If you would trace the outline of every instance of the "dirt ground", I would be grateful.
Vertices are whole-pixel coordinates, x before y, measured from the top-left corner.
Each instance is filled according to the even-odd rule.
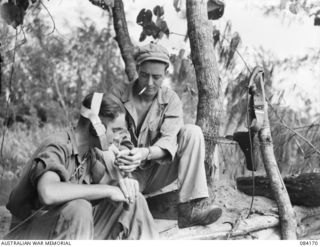
[[[213,203],[221,207],[223,211],[222,217],[216,222],[209,226],[203,227],[194,227],[186,229],[178,229],[176,221],[171,221],[171,226],[169,223],[165,226],[159,229],[161,238],[164,239],[178,239],[185,238],[182,236],[187,236],[187,239],[197,239],[198,236],[212,232],[226,231],[237,228],[237,224],[246,219],[249,213],[252,197],[239,192],[236,188],[235,184],[230,183],[230,181],[219,181],[219,183],[211,192],[213,199]],[[257,218],[259,222],[259,218],[261,215],[261,222],[264,218],[262,216],[277,218],[277,214],[278,210],[275,202],[265,197],[255,197],[253,203],[249,219]],[[265,239],[278,239],[278,232],[274,232],[274,228],[266,234],[258,234]],[[255,239],[255,236],[243,235],[238,239]],[[158,219],[157,224],[160,222],[165,225],[163,221],[159,220]],[[218,238],[222,240],[226,238]]]
[[[238,191],[237,190],[234,184],[233,184],[228,181],[220,181],[218,185],[212,191],[212,195],[214,198],[214,203],[220,206],[223,210],[223,215],[216,223],[212,224],[212,228],[220,228],[225,225],[230,225],[234,226],[239,220],[247,217],[251,203],[251,197],[244,194]],[[263,197],[255,197],[254,200],[252,210],[253,215],[271,215],[275,216],[277,212],[277,208],[275,202]],[[156,222],[159,227],[159,232],[161,232],[161,238],[174,238],[175,235],[179,235],[179,230],[177,226],[176,220],[172,219],[166,220],[156,220]],[[0,240],[4,235],[8,231],[10,222],[11,216],[4,206],[0,206]],[[167,205],[167,209],[174,211],[169,204],[174,204],[171,199]],[[195,232],[199,231],[199,229],[194,229],[194,233]]]

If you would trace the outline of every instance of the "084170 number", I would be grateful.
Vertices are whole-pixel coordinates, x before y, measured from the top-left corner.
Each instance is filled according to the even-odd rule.
[[[318,245],[318,241],[316,240],[301,240],[300,243],[301,246],[317,246]]]

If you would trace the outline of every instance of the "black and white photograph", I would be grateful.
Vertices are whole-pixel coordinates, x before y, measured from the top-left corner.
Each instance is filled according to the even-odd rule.
[[[4,246],[32,245],[51,246],[105,245],[104,240],[198,240],[205,244],[248,244],[248,240],[296,240],[280,242],[317,247],[320,236],[320,0],[0,0],[0,244]],[[89,242],[73,240],[94,240]]]

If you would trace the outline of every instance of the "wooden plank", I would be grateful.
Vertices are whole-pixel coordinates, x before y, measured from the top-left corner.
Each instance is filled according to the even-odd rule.
[[[248,219],[241,220],[238,226],[233,228],[232,224],[226,224],[220,225],[212,224],[208,226],[200,226],[183,229],[179,229],[179,231],[171,236],[169,236],[169,239],[196,239],[201,240],[220,239],[224,239],[233,238],[239,236],[244,236],[247,234],[265,229],[273,228],[278,227],[279,223],[279,218],[274,216],[255,216]]]

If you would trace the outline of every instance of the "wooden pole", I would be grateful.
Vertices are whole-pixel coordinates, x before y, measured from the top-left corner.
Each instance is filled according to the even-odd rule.
[[[264,87],[262,73],[259,73],[263,99],[264,113],[264,117],[262,126],[258,133],[259,140],[262,157],[266,171],[267,175],[270,180],[271,189],[278,206],[280,221],[282,239],[290,239],[292,240],[297,239],[297,232],[296,234],[297,226],[295,216],[288,193],[282,178],[274,155],[273,146],[268,115],[268,105],[265,99]]]

